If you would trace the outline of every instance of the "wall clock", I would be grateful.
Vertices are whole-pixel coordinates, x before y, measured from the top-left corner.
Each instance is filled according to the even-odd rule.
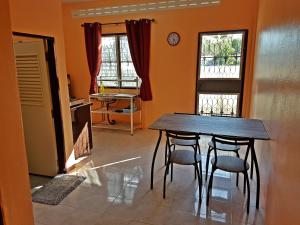
[[[167,40],[168,44],[172,46],[176,46],[180,41],[180,35],[176,32],[172,32],[168,34]]]

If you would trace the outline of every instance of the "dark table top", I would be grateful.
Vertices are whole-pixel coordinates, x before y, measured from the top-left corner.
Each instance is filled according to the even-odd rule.
[[[175,114],[164,114],[159,118],[152,124],[150,125],[149,129],[158,130],[168,130],[197,133],[205,135],[221,135],[234,137],[247,138],[251,138],[261,140],[269,140],[270,138],[261,120],[253,119],[236,118],[228,117],[206,116],[193,115]]]

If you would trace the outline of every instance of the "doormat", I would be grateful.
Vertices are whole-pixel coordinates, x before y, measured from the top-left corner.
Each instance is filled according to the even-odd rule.
[[[55,205],[59,204],[62,200],[86,179],[86,177],[80,176],[70,175],[62,174],[64,175],[59,175],[55,177],[50,181],[42,187],[36,191],[32,193],[32,201],[38,203],[46,204],[51,205]]]

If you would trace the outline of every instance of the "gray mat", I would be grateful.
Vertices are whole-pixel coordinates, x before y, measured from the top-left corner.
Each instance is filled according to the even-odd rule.
[[[32,193],[32,201],[34,202],[51,205],[56,205],[58,204],[70,193],[86,179],[86,178],[82,176],[68,175],[64,175],[59,175],[55,177],[50,181],[42,187],[36,191]]]

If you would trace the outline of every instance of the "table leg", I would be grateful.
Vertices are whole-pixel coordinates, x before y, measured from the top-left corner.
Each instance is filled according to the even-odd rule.
[[[260,193],[260,174],[259,170],[258,163],[255,151],[254,142],[253,138],[251,141],[251,157],[253,157],[253,161],[255,166],[257,182],[257,186],[256,199],[256,209],[259,209]]]
[[[250,174],[250,178],[253,179],[253,168],[254,164],[253,166],[254,162],[252,155],[251,156],[251,163]]]
[[[132,136],[133,134],[133,129],[134,131],[133,124],[133,98],[131,98],[130,101],[130,130]]]
[[[154,171],[154,167],[156,156],[160,143],[162,135],[162,130],[159,130],[159,135],[155,149],[153,155],[152,163],[151,168],[151,184],[150,188],[153,189],[153,179]]]

